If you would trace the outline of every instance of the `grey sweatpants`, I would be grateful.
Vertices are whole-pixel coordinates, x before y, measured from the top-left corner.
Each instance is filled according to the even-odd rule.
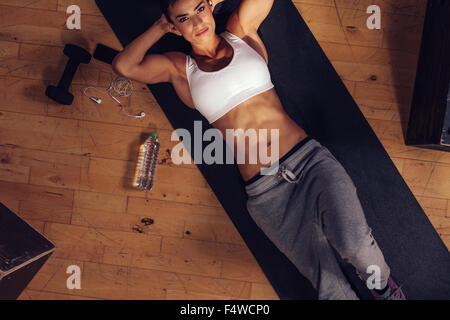
[[[366,220],[353,182],[345,170],[328,149],[312,138],[288,157],[280,160],[278,174],[262,176],[245,187],[248,196],[247,208],[254,221],[268,237],[290,260],[306,278],[310,280],[313,286],[318,292],[319,299],[347,300],[358,299],[342,271],[333,251],[333,247],[341,258],[354,266],[360,278],[365,282],[373,273],[373,269],[367,270],[369,266],[379,266],[381,289],[387,285],[390,270]]]

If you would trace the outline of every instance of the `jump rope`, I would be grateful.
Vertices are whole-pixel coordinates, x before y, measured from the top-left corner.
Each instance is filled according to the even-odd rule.
[[[93,89],[99,92],[104,93],[108,93],[111,98],[119,104],[121,108],[120,112],[130,117],[137,118],[141,118],[145,117],[145,112],[141,111],[138,115],[131,115],[124,111],[125,107],[120,100],[115,97],[111,92],[112,90],[121,97],[127,97],[131,95],[133,91],[133,88],[131,80],[119,76],[111,82],[109,88],[105,90],[101,90],[93,86],[89,86],[79,90],[90,99],[98,104],[99,104],[103,101],[100,98],[89,95],[85,91],[89,89]]]

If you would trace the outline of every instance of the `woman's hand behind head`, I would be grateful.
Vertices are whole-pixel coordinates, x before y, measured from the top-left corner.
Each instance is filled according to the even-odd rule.
[[[166,14],[162,14],[160,18],[155,23],[155,25],[157,25],[164,30],[165,33],[169,32],[175,34],[179,36],[183,36],[182,35],[173,24],[168,21],[166,16],[164,15]]]

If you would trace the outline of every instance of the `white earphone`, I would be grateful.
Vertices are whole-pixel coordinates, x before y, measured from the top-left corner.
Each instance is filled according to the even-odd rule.
[[[115,97],[111,94],[110,90],[113,89],[120,96],[130,96],[133,90],[132,84],[130,80],[120,76],[111,82],[109,87],[106,91],[102,91],[93,86],[85,87],[82,91],[81,89],[82,93],[90,99],[98,104],[101,104],[102,100],[99,98],[91,96],[86,94],[86,89],[92,88],[100,92],[108,92],[111,98],[117,102],[121,107],[121,112],[123,111],[124,105]],[[146,116],[145,112],[141,111],[138,115],[132,115],[124,112],[124,114],[130,117],[137,118],[142,118]]]
[[[137,115],[131,117],[140,118],[145,117],[146,113],[145,115],[145,112],[141,111],[143,112],[141,112]]]
[[[98,104],[99,104],[103,101],[99,98],[97,98],[90,96],[88,96],[90,99]]]

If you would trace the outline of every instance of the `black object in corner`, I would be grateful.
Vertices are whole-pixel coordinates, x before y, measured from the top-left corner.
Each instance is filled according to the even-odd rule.
[[[42,235],[4,205],[0,202],[0,300],[12,300],[17,299],[28,284],[54,251],[55,246]]]
[[[408,126],[405,142],[408,145],[446,151],[450,151],[450,70],[450,1],[441,1],[429,0],[427,6],[427,10],[425,19],[420,53]]]

